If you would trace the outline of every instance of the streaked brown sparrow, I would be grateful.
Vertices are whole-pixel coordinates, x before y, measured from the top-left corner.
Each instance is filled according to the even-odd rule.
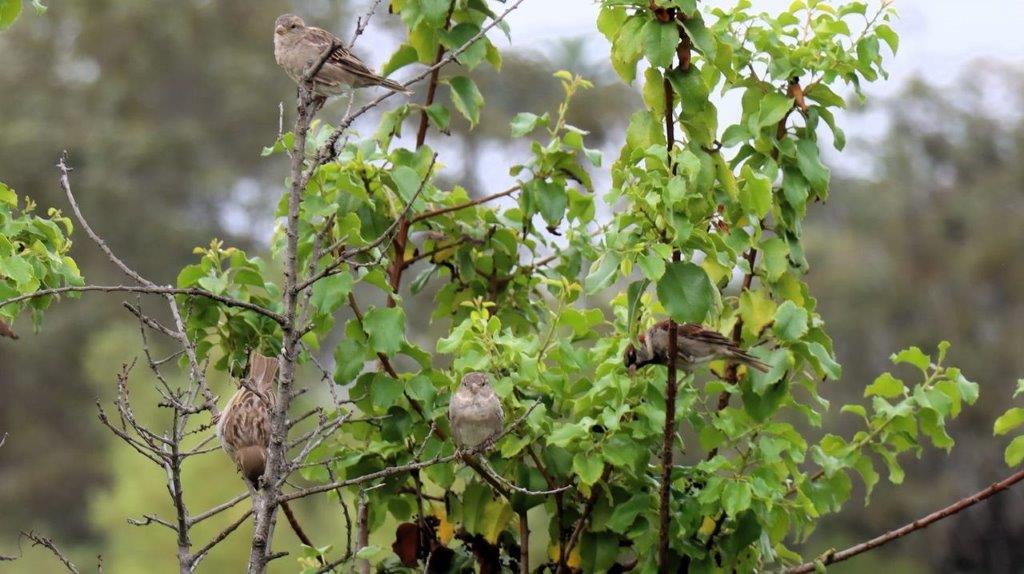
[[[680,369],[688,372],[703,363],[718,359],[744,364],[763,372],[770,371],[770,366],[740,348],[724,335],[694,323],[678,323],[676,366]],[[669,353],[669,320],[664,320],[654,325],[638,336],[639,346],[628,344],[624,354],[624,365],[633,373],[638,368],[651,364],[667,365]]]

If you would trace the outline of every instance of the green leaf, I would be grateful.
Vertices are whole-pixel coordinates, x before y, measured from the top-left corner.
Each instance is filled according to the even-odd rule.
[[[830,178],[830,170],[822,164],[819,157],[819,151],[816,142],[808,139],[801,139],[797,141],[797,164],[800,170],[813,189],[821,196],[826,195]]]
[[[615,560],[619,553],[619,536],[608,532],[592,532],[588,531],[581,536],[580,547],[580,555],[581,561],[580,566],[583,572],[594,573],[605,572],[614,565]]]
[[[644,26],[643,34],[644,40],[644,52],[653,67],[667,68],[671,66],[675,52],[680,40],[678,29],[674,21],[663,24],[656,19],[650,19]]]
[[[796,341],[803,337],[808,331],[808,314],[806,310],[798,306],[791,301],[786,301],[777,309],[773,330],[777,337],[782,340],[791,342]]]
[[[772,205],[772,187],[770,179],[766,176],[751,169],[748,165],[744,165],[741,173],[744,184],[740,189],[739,195],[740,201],[745,210],[762,218],[768,214]]]
[[[438,103],[434,103],[426,108],[426,112],[432,124],[441,132],[447,132],[450,124],[450,112],[448,108],[442,104]]]
[[[442,43],[449,51],[453,51],[464,45],[480,31],[480,26],[470,23],[459,23],[450,30],[442,33]],[[458,55],[456,60],[470,70],[474,69],[485,58],[487,51],[487,42],[483,36]]]
[[[363,370],[367,356],[367,350],[364,342],[351,338],[346,338],[337,345],[334,353],[335,363],[334,381],[340,385],[348,385],[358,377]]]
[[[547,116],[539,116],[535,114],[523,112],[516,115],[510,123],[512,137],[521,137],[533,131],[543,119],[543,125],[547,124]]]
[[[547,435],[547,444],[553,446],[564,447],[574,440],[588,436],[589,433],[577,424],[563,424],[555,428]]]
[[[884,373],[875,379],[873,383],[865,388],[864,397],[875,396],[880,396],[886,398],[892,398],[903,395],[906,389],[905,385],[901,380],[894,377],[889,373]]]
[[[24,259],[13,255],[9,257],[0,258],[0,278],[7,277],[11,279],[21,288],[31,283],[34,277],[34,271],[31,264]]]
[[[688,262],[672,262],[667,267],[664,274],[658,282],[656,288],[659,299],[665,307],[672,319],[678,322],[703,322],[716,303],[718,293],[704,269],[698,265]]]
[[[875,485],[879,482],[879,476],[870,457],[862,455],[858,456],[853,466],[861,477],[865,485],[865,505],[866,505]]]
[[[915,366],[923,372],[927,372],[929,368],[931,360],[929,356],[924,353],[917,346],[913,346],[898,353],[891,356],[891,359],[894,364],[907,363]]]
[[[707,28],[700,14],[696,12],[696,8],[689,10],[684,10],[690,17],[683,20],[682,24],[693,44],[709,60],[714,60],[716,56],[717,46],[715,39]]]
[[[622,534],[626,532],[634,523],[638,515],[651,507],[652,500],[650,495],[646,493],[639,493],[632,496],[629,500],[622,504],[616,504],[614,510],[606,525],[610,531]]]
[[[452,0],[419,0],[419,4],[422,10],[423,15],[433,27],[438,28],[442,26],[448,14]]]
[[[994,435],[1003,435],[1024,423],[1024,408],[1015,407],[1008,410],[995,421],[993,431]]]
[[[457,76],[450,79],[448,82],[451,88],[451,94],[452,100],[456,108],[470,123],[471,127],[478,123],[480,114],[480,109],[484,102],[483,97],[476,85],[471,79],[465,76]]]
[[[808,351],[818,362],[820,368],[830,379],[835,380],[839,379],[842,374],[842,367],[834,359],[826,348],[821,344],[817,342],[811,342],[807,344]]]
[[[897,52],[899,47],[899,39],[897,34],[888,25],[880,24],[875,27],[875,32],[878,37],[888,44],[894,56]]]
[[[730,481],[725,484],[722,494],[722,502],[723,508],[728,515],[734,517],[750,507],[752,499],[752,492],[749,484],[741,481]]]
[[[621,78],[627,83],[632,83],[636,74],[636,65],[643,52],[645,18],[635,15],[627,18],[620,27],[612,46],[612,65]]]
[[[763,254],[762,259],[768,281],[773,283],[779,280],[788,268],[788,259],[789,249],[785,242],[781,239],[777,237],[773,237],[761,243],[761,250]]]
[[[627,17],[627,13],[622,7],[606,7],[601,7],[597,22],[598,29],[606,38],[610,42],[614,41]]]
[[[198,280],[198,284],[203,288],[215,294],[222,294],[227,290],[228,281],[226,276],[221,275],[219,276],[204,276]]]
[[[368,560],[380,554],[382,550],[381,546],[373,545],[369,545],[361,548],[355,553],[355,558],[360,559]]]
[[[1017,436],[1007,447],[1004,454],[1004,459],[1007,465],[1011,467],[1015,467],[1021,463],[1024,458],[1024,436]]]
[[[396,191],[401,198],[407,202],[411,201],[422,184],[422,179],[413,168],[403,165],[399,165],[391,172],[391,177],[396,186]]]
[[[370,393],[373,406],[380,411],[385,411],[397,403],[402,395],[404,387],[403,383],[386,375],[374,372],[371,376]]]
[[[326,277],[313,285],[310,303],[321,314],[330,314],[342,306],[347,299],[353,284],[353,278],[346,270]]]
[[[618,268],[621,261],[619,253],[611,251],[606,251],[602,257],[591,266],[591,269],[584,282],[585,290],[589,296],[611,285],[617,277]]]
[[[381,75],[386,77],[395,71],[418,61],[418,55],[416,49],[412,46],[404,43],[384,64],[381,70]]]
[[[15,191],[4,184],[0,182],[0,204],[6,204],[16,208],[18,202],[17,195]]]
[[[577,453],[573,459],[573,472],[579,476],[582,483],[587,486],[592,486],[599,480],[603,471],[604,465],[603,461],[601,457],[593,454]]]
[[[760,290],[744,290],[740,296],[739,308],[740,316],[743,320],[743,339],[748,340],[757,338],[766,325],[772,321],[777,309],[776,303],[766,296],[765,291]]]
[[[369,338],[370,346],[374,351],[391,355],[397,353],[405,339],[404,335],[405,329],[405,314],[401,308],[377,307],[369,310],[365,315],[363,323],[364,329]]]
[[[32,0],[32,5],[38,15],[42,15],[47,11],[48,7],[43,4],[40,0]]]
[[[18,17],[22,10],[22,0],[0,0],[0,30],[7,29]]]
[[[635,336],[634,327],[638,325],[637,320],[640,312],[641,300],[643,295],[651,281],[645,278],[630,283],[627,289],[627,323],[630,329],[630,336]]]
[[[785,96],[777,92],[771,92],[764,97],[761,101],[758,118],[758,126],[762,128],[769,126],[774,126],[785,117],[792,108],[794,103],[794,99]]]
[[[665,261],[658,254],[653,251],[648,251],[637,260],[637,263],[641,268],[645,277],[652,281],[658,281],[663,275],[666,268]]]
[[[525,192],[530,195],[530,199],[546,222],[553,226],[558,224],[563,217],[568,204],[568,197],[564,185],[540,179],[534,179],[526,185]]]

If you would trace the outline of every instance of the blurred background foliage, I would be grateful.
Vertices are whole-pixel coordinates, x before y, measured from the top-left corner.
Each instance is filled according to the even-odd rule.
[[[939,87],[916,80],[848,121],[882,126],[869,139],[853,140],[856,160],[839,165],[827,207],[811,210],[805,232],[812,269],[808,279],[844,367],[844,380],[825,389],[825,395],[848,403],[887,365],[890,350],[912,344],[931,349],[941,338],[952,341],[951,359],[983,387],[979,404],[950,426],[958,445],[950,457],[930,456],[908,466],[907,489],[879,484],[871,508],[828,517],[810,541],[807,556],[877,534],[1002,477],[1002,441],[991,438],[991,422],[1002,412],[1024,367],[1024,258],[1019,256],[1024,240],[1024,69],[980,61],[968,75]],[[214,235],[255,253],[266,250],[247,231],[271,224],[256,217],[276,199],[285,156],[260,157],[260,148],[272,142],[278,131],[278,101],[291,102],[294,86],[272,63],[270,25],[278,14],[292,10],[345,36],[353,19],[343,1],[183,0],[176,3],[99,0],[56,4],[43,16],[25,14],[0,40],[0,175],[7,184],[47,207],[64,207],[53,165],[63,148],[71,152],[79,200],[92,222],[117,251],[144,274],[166,283],[192,258],[192,248]],[[104,433],[96,420],[95,399],[110,397],[117,367],[140,351],[137,329],[114,296],[63,302],[36,335],[28,323],[14,325],[24,339],[0,342],[0,432],[12,433],[0,453],[0,554],[16,554],[17,531],[32,528],[56,538],[84,568],[102,553],[107,572],[148,572],[174,549],[172,536],[128,525],[124,517],[141,518],[141,511],[167,514],[166,497],[156,470]],[[501,76],[484,70],[475,76],[488,100],[476,130],[454,121],[451,137],[438,144],[460,150],[461,162],[443,175],[481,194],[499,190],[507,179],[501,164],[488,163],[515,112],[552,109],[562,96],[550,73],[564,68],[593,80],[597,87],[581,94],[568,121],[592,132],[593,141],[610,150],[639,97],[615,81],[610,67],[588,63],[586,42],[569,38],[545,51],[521,51],[505,60]],[[1024,562],[1024,492],[1013,491],[879,551],[834,567],[835,572],[1011,572]],[[233,473],[227,457],[210,456],[188,468],[186,489],[200,507],[234,494],[242,483],[202,480],[212,472]],[[298,505],[319,545],[338,541],[343,532],[336,505]],[[86,277],[97,284],[119,280],[103,256],[81,238],[72,252]],[[208,557],[205,571],[231,571],[247,541],[244,529]],[[44,572],[54,566],[49,555],[25,545],[25,559],[3,564],[4,572]],[[386,31],[372,38],[383,43],[396,18],[379,13],[372,26]],[[360,51],[376,65],[394,42],[373,58],[370,41]],[[238,516],[227,513],[207,526],[211,531]],[[140,383],[136,405],[150,404]],[[860,423],[851,416],[837,420],[854,428]],[[219,380],[221,396],[228,394],[228,382]],[[999,106],[985,105],[997,91]]]

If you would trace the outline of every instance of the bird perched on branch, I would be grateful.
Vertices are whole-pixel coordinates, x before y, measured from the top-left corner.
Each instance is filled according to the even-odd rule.
[[[679,323],[677,334],[677,353],[676,366],[681,370],[690,371],[700,364],[719,359],[743,364],[763,372],[768,372],[771,367],[740,348],[728,338],[717,332],[694,323]],[[633,373],[638,368],[651,364],[667,365],[669,354],[669,320],[664,320],[654,325],[638,336],[639,347],[631,344],[627,346],[624,356],[624,365]]]
[[[449,418],[453,439],[458,447],[470,450],[479,448],[498,436],[503,430],[504,415],[500,402],[493,389],[486,374],[477,372],[470,372],[464,376],[449,405]]]
[[[343,41],[331,33],[320,28],[306,25],[301,17],[291,14],[285,14],[278,17],[275,23],[274,44],[275,59],[292,79],[301,84],[306,73],[317,65],[328,50],[330,54],[313,77],[315,93],[323,98],[341,94],[348,89],[379,85],[408,95],[413,93],[400,84],[376,74],[346,48]]]
[[[254,488],[259,488],[259,482],[265,470],[271,429],[271,412],[276,402],[274,385],[278,368],[278,360],[253,351],[249,357],[248,375],[240,382],[240,387],[228,402],[220,416],[217,426],[217,433],[225,450],[236,464],[240,472]]]
[[[252,489],[259,489],[263,487],[261,480],[265,472],[271,431],[271,414],[276,404],[275,382],[278,369],[278,360],[252,351],[249,357],[248,374],[240,382],[240,387],[231,398],[223,410],[217,423],[217,434],[224,449],[235,463],[238,469]],[[281,507],[291,527],[303,544],[316,548],[302,528],[287,502],[281,502]],[[318,560],[323,565],[324,559],[318,555]]]

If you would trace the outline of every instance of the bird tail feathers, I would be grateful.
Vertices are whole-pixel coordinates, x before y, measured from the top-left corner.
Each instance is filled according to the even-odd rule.
[[[249,377],[256,389],[263,391],[272,391],[273,389],[279,364],[277,358],[265,356],[255,351],[251,351],[249,361]]]
[[[389,89],[396,92],[402,93],[406,95],[413,95],[414,92],[410,90],[401,84],[389,79],[385,78],[380,78],[380,85]]]
[[[742,363],[763,373],[770,372],[771,366],[751,355],[743,351],[736,351],[734,357],[735,359]]]

